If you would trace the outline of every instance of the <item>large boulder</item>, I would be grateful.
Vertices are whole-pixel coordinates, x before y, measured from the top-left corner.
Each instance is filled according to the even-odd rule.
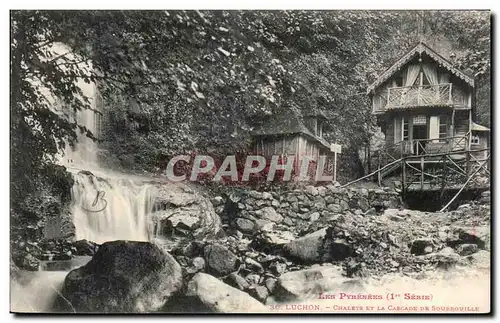
[[[219,313],[251,313],[266,312],[267,308],[261,303],[246,293],[239,290],[226,284],[214,277],[210,275],[202,273],[197,273],[188,284],[186,295],[186,297],[191,298],[194,304],[200,301],[208,311]]]
[[[72,271],[66,276],[60,298],[56,302],[56,308],[60,310],[73,310],[77,312],[119,313],[126,312],[152,312],[160,310],[164,305],[182,286],[182,276],[181,267],[172,256],[155,245],[147,242],[119,241],[112,241],[103,244],[88,264]],[[66,305],[71,303],[71,309]]]
[[[204,252],[204,257],[206,261],[208,266],[207,270],[215,275],[219,276],[223,276],[228,274],[236,270],[238,259],[236,255],[223,245],[217,244],[210,244],[205,247]]]
[[[154,202],[156,210],[160,210],[151,215],[154,228],[153,228],[157,235],[169,237],[176,236],[199,239],[216,237],[222,230],[222,224],[219,216],[215,211],[212,204],[209,199],[196,192],[187,186],[182,184],[164,184],[158,188],[156,197]]]
[[[321,293],[332,291],[339,291],[346,292],[354,289],[357,284],[358,280],[346,278],[342,275],[343,269],[338,266],[331,265],[327,266],[320,266],[309,269],[289,272],[282,274],[279,278],[273,295],[280,301],[303,301],[309,299],[317,299]]]
[[[284,245],[283,249],[286,255],[300,260],[304,262],[308,262],[311,263],[320,261],[323,254],[323,245],[326,234],[326,228],[325,228],[309,234],[294,240]]]

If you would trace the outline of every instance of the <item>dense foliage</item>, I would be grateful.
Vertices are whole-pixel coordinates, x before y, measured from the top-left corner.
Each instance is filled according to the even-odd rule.
[[[26,192],[45,165],[52,163],[55,153],[75,141],[80,130],[90,137],[94,135],[62,115],[55,107],[69,107],[74,110],[90,109],[89,102],[75,85],[77,80],[97,83],[105,102],[105,126],[100,138],[106,161],[114,167],[152,171],[162,157],[180,153],[203,152],[220,155],[248,150],[251,130],[268,116],[298,108],[303,114],[322,108],[330,118],[327,140],[343,144],[345,148],[341,164],[348,177],[359,174],[358,150],[367,145],[375,130],[370,113],[370,105],[365,94],[366,86],[393,61],[420,40],[425,40],[446,56],[454,52],[457,66],[471,73],[479,83],[476,100],[479,121],[489,126],[490,17],[488,12],[369,11],[12,11],[11,16],[11,130],[12,164],[11,181],[14,193]],[[54,43],[64,43],[74,52],[57,56],[51,49]]]

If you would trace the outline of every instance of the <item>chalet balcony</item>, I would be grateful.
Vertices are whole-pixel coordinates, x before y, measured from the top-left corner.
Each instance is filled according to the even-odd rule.
[[[462,89],[450,83],[441,83],[443,84],[405,87],[393,87],[387,89],[386,96],[381,94],[380,98],[381,102],[374,104],[374,113],[383,113],[388,110],[406,109],[416,107],[429,107],[433,106],[463,108],[469,108],[468,98],[465,94]]]

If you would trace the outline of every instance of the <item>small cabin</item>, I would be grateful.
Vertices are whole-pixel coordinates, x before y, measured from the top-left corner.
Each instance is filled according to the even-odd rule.
[[[436,52],[424,43],[420,42],[385,71],[368,89],[372,104],[372,114],[377,117],[377,122],[385,136],[385,151],[395,158],[411,155],[424,155],[473,150],[472,154],[477,158],[485,157],[485,151],[474,152],[475,148],[482,147],[487,148],[489,144],[486,138],[490,129],[474,124],[474,94],[475,86],[473,78],[454,67],[452,63]]]
[[[289,113],[275,115],[267,120],[253,132],[253,150],[256,154],[264,156],[269,161],[273,155],[284,156],[294,156],[294,170],[297,174],[303,155],[309,157],[313,166],[318,160],[319,156],[331,156],[330,145],[323,137],[326,125],[327,118],[322,111],[318,111],[304,115],[294,109],[290,109]],[[331,173],[332,169],[328,157],[325,169],[325,174]]]

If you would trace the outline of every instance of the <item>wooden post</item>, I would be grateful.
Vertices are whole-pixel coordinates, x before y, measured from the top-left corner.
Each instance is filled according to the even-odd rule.
[[[377,166],[378,171],[377,176],[378,174],[378,183],[379,187],[381,186],[381,182],[382,178],[381,173],[381,157],[379,153],[378,158],[378,168]]]
[[[333,181],[336,182],[337,174],[337,153],[335,150],[334,155],[334,168]]]
[[[453,103],[452,98],[452,83],[450,83],[449,86],[449,100],[448,98],[449,104],[452,104]]]
[[[421,160],[421,190],[423,190],[424,186],[424,158],[422,155]]]
[[[404,158],[402,158],[402,193],[405,194],[406,182],[406,162]]]

